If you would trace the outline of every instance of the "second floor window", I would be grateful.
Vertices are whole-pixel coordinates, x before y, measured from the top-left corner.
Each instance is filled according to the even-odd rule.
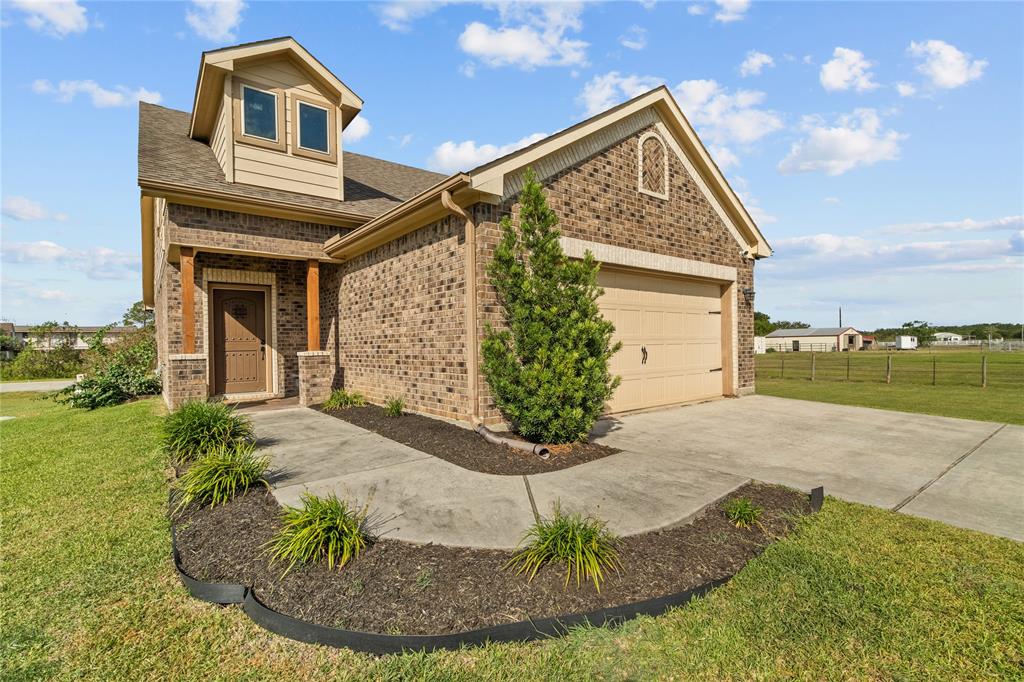
[[[298,117],[299,121],[298,142],[301,148],[326,154],[330,153],[329,142],[329,114],[328,109],[303,102],[298,102]]]
[[[251,136],[273,141],[277,141],[277,102],[275,94],[256,89],[248,86],[243,86],[243,131],[245,135]]]

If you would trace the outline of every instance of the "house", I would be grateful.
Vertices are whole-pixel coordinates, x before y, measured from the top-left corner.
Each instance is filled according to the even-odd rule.
[[[91,326],[58,326],[46,330],[45,334],[37,332],[37,325],[11,325],[12,336],[25,346],[31,346],[39,350],[52,350],[59,347],[68,346],[77,350],[85,350],[89,348],[88,340],[103,328],[105,330],[104,343],[111,344],[117,341],[124,333],[134,330],[136,327],[113,326],[109,327]]]
[[[863,335],[853,327],[837,327],[835,328],[813,328],[777,329],[766,336],[766,347],[782,352],[795,351],[829,352],[859,350],[863,347]]]
[[[501,325],[502,315],[486,271],[505,215],[516,218],[524,171],[531,167],[545,186],[550,205],[560,215],[561,245],[569,258],[582,258],[588,250],[601,262],[602,312],[614,322],[623,347],[611,363],[623,382],[607,408],[615,412],[753,392],[753,279],[755,259],[771,255],[770,247],[665,87],[657,88],[522,149],[472,169],[447,176],[344,150],[342,132],[360,113],[364,101],[294,39],[285,37],[205,52],[201,57],[192,113],[141,103],[139,141],[144,302],[155,309],[159,358],[167,404],[219,395],[235,401],[297,396],[301,404],[318,404],[334,386],[360,391],[371,401],[402,395],[409,410],[466,421],[500,422],[480,367],[479,345],[487,325]]]
[[[958,345],[963,343],[963,339],[962,335],[948,332],[936,332],[933,336],[933,344],[944,345]]]

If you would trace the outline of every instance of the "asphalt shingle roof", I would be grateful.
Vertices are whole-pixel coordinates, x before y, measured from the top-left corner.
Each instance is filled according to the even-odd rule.
[[[185,189],[214,191],[246,198],[267,200],[316,209],[349,212],[372,218],[385,212],[443,180],[445,175],[347,151],[343,152],[344,176],[344,201],[239,183],[228,182],[211,148],[206,144],[189,138],[190,113],[142,102],[140,106],[139,117],[138,177],[140,184],[147,180],[173,184]]]
[[[767,338],[776,337],[806,337],[829,336],[836,336],[847,330],[852,329],[851,327],[843,327],[841,328],[807,328],[785,329],[778,329],[768,334]]]

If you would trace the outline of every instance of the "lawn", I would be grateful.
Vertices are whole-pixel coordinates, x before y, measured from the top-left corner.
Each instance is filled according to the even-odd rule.
[[[247,620],[237,607],[219,608],[190,599],[177,581],[170,562],[163,459],[157,448],[158,403],[152,400],[91,412],[75,411],[30,394],[0,395],[0,413],[17,419],[0,423],[2,444],[0,596],[4,619],[1,662],[6,679],[292,679],[338,677],[365,679],[492,679],[781,678],[913,678],[920,679],[1009,678],[1020,674],[1024,653],[1024,544],[829,498],[821,514],[802,521],[797,531],[749,564],[730,584],[702,600],[658,618],[643,618],[616,629],[579,629],[564,639],[524,645],[498,645],[463,651],[378,658],[297,643],[266,633]]]
[[[812,362],[811,353],[771,353],[756,356],[756,388],[758,393],[782,397],[1024,425],[1024,353],[987,353],[988,385],[982,388],[982,354],[976,351],[943,350],[932,353],[925,351],[892,354],[891,383],[885,384],[887,354],[879,352],[814,354],[814,381],[810,381]]]

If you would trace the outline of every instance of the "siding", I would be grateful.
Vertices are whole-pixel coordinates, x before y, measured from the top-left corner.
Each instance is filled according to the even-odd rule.
[[[234,176],[234,145],[232,137],[232,101],[231,94],[232,82],[229,75],[225,80],[222,101],[210,140],[210,145],[225,175],[226,181],[232,181]]]

